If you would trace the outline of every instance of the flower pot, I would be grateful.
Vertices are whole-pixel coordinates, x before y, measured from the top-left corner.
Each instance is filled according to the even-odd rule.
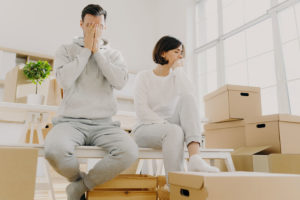
[[[27,97],[27,104],[40,105],[42,105],[43,104],[44,96],[39,94],[29,94]]]

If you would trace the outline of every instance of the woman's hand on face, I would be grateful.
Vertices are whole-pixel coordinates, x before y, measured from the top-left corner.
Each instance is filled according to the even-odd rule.
[[[175,69],[178,67],[183,67],[184,65],[184,60],[182,59],[177,59],[179,60],[175,61],[171,68],[174,70]]]

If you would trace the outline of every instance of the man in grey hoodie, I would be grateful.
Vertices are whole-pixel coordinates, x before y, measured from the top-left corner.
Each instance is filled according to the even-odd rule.
[[[84,199],[85,192],[111,179],[127,168],[137,159],[138,153],[138,149],[136,144],[127,133],[120,129],[120,122],[113,122],[111,117],[115,114],[117,109],[116,100],[113,94],[113,89],[120,89],[126,84],[128,76],[127,67],[120,52],[111,48],[106,41],[102,39],[102,34],[105,29],[106,11],[102,9],[99,5],[90,4],[83,9],[80,24],[83,30],[84,38],[79,37],[75,39],[73,44],[61,46],[56,54],[55,61],[55,69],[58,82],[63,89],[64,93],[63,99],[58,111],[58,117],[53,119],[54,127],[49,133],[45,141],[45,157],[57,172],[67,178],[71,183],[67,186],[66,191],[69,200],[77,200]],[[89,145],[102,147],[107,152],[107,156],[96,164],[87,174],[80,172],[78,161],[74,154],[75,147],[82,145]]]

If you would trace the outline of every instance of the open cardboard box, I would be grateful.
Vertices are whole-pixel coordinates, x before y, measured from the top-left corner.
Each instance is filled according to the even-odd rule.
[[[3,100],[6,102],[27,103],[27,94],[34,94],[36,88],[34,84],[29,80],[25,76],[23,70],[20,66],[16,66],[11,70],[7,74],[5,80],[4,93]],[[44,104],[49,105],[59,105],[61,101],[60,87],[54,77],[54,72],[46,79],[45,79],[41,85],[38,84],[38,94],[45,96]]]
[[[296,174],[300,174],[300,154],[269,154],[266,150],[270,147],[266,146],[259,147],[243,147],[236,150],[232,154],[232,159],[234,163],[235,167],[237,171],[251,171],[260,172],[281,173]]]

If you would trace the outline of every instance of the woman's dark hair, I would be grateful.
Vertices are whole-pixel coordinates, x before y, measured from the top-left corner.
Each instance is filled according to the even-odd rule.
[[[161,38],[156,44],[153,51],[153,61],[158,64],[165,65],[163,64],[168,64],[168,61],[162,57],[162,54],[165,52],[169,52],[167,51],[175,49],[182,45],[182,49],[183,57],[185,52],[184,50],[184,46],[182,43],[182,42],[175,38],[170,36],[165,36]]]
[[[106,19],[107,13],[100,5],[94,4],[90,4],[88,5],[82,10],[82,14],[81,15],[82,21],[84,21],[84,18],[86,14],[90,14],[94,16],[99,16],[104,15],[104,19]]]

